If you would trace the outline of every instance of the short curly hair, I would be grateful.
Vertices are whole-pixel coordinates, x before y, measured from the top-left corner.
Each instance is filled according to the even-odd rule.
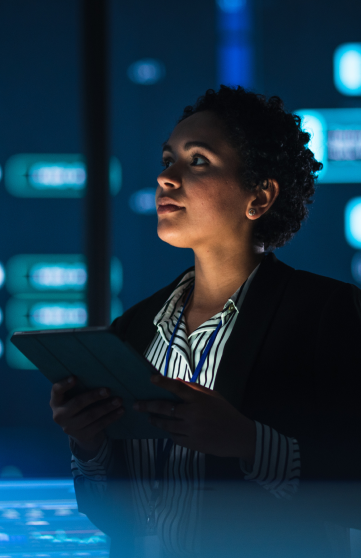
[[[316,173],[322,169],[322,163],[315,160],[314,155],[307,146],[311,136],[301,129],[301,118],[285,110],[283,102],[279,97],[273,96],[268,99],[263,95],[246,90],[240,86],[235,88],[221,85],[219,91],[208,89],[204,95],[199,97],[194,105],[185,108],[179,122],[198,112],[208,110],[218,115],[224,122],[229,135],[230,144],[238,151],[241,164],[241,183],[245,189],[252,190],[262,185],[267,187],[270,178],[276,180],[280,188],[279,196],[271,207],[255,224],[254,237],[257,242],[262,243],[267,250],[283,246],[301,228],[301,223],[308,215],[308,205],[312,203],[315,190]]]

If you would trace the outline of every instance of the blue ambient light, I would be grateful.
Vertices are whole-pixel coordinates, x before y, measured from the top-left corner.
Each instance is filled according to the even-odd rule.
[[[350,96],[361,95],[361,43],[348,43],[341,45],[335,50],[334,57],[334,80],[335,86],[340,93]]]
[[[0,326],[3,321],[3,313],[1,307],[0,310]]]
[[[246,3],[246,0],[217,0],[217,4],[222,11],[229,13],[233,13],[243,9]]]
[[[0,339],[0,359],[3,355],[4,351],[4,346],[2,341]]]
[[[359,283],[361,283],[361,252],[357,252],[353,257],[351,265],[351,269],[352,275],[355,281]]]
[[[310,134],[310,140],[307,147],[312,151],[317,161],[322,162],[324,166],[318,175],[318,178],[322,178],[327,169],[327,152],[326,148],[327,142],[327,125],[324,117],[320,112],[312,110],[300,110],[295,113],[302,118],[301,126],[304,131]]]
[[[131,209],[136,213],[141,214],[152,214],[156,213],[155,196],[156,191],[155,188],[146,188],[133,193],[129,200],[129,204]]]
[[[129,79],[135,83],[143,85],[152,85],[160,81],[165,75],[165,68],[163,63],[155,59],[147,58],[135,62],[128,67],[127,74]]]
[[[345,210],[345,234],[347,242],[354,248],[361,249],[361,197],[357,197],[350,200],[347,204]]]
[[[0,262],[0,288],[2,287],[5,281],[5,270],[2,264]]]

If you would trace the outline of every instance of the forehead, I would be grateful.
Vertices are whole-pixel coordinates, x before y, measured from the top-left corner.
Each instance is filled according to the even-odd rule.
[[[220,144],[228,143],[225,126],[221,119],[217,115],[210,111],[203,111],[194,114],[179,123],[174,129],[170,136],[168,141],[166,142],[175,147],[188,141],[199,141],[206,142],[214,147]]]

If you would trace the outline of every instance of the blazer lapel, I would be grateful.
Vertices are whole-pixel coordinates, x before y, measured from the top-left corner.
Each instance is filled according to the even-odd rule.
[[[272,253],[265,257],[250,286],[237,318],[232,332],[225,347],[216,378],[214,389],[217,391],[239,410],[241,410],[243,398],[248,378],[259,353],[268,330],[279,305],[288,281],[294,269],[279,261]]]

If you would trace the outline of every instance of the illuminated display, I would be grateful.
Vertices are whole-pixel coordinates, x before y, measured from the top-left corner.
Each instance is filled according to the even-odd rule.
[[[31,166],[28,172],[28,179],[31,185],[36,189],[53,188],[65,189],[69,188],[78,189],[82,189],[85,187],[86,177],[85,165],[78,163],[73,164],[61,163],[50,165],[42,161]]]
[[[86,284],[87,276],[85,264],[75,263],[77,264],[61,264],[51,265],[39,263],[35,265],[30,269],[29,276],[29,281],[34,288],[41,290],[48,290],[52,288],[66,290],[70,289],[83,290]]]
[[[39,291],[60,292],[79,292],[85,290],[87,276],[85,258],[81,255],[37,255],[18,255],[11,258],[8,262],[6,268],[7,279],[6,282],[8,290],[13,294],[23,293],[39,293]],[[111,260],[111,290],[112,294],[118,294],[122,287],[123,278],[122,265],[118,258],[114,257]]]
[[[324,109],[312,110],[302,109],[294,112],[302,118],[302,128],[311,134],[309,145],[310,150],[315,154],[316,159],[322,162],[324,166],[318,175],[318,181],[325,183],[361,183],[361,109],[353,108],[351,109]]]
[[[135,83],[143,85],[151,85],[156,83],[160,81],[165,75],[165,68],[163,63],[157,60],[153,59],[147,58],[135,62],[128,67],[127,74],[129,79]]]
[[[334,83],[339,92],[347,96],[361,95],[361,43],[348,43],[339,46],[334,53]]]
[[[345,210],[345,234],[347,242],[354,248],[361,249],[361,197],[357,197],[350,200],[347,204]]]
[[[81,327],[86,325],[87,321],[87,314],[86,305],[83,303],[53,303],[49,304],[39,303],[32,306],[29,310],[28,318],[31,325],[35,327],[48,327],[52,328],[61,327]]]
[[[338,161],[354,161],[361,160],[361,130],[349,130],[332,130],[328,131],[328,140],[327,144],[328,150],[328,159]]]
[[[2,287],[5,281],[5,270],[2,264],[0,262],[0,288]]]
[[[86,185],[86,166],[83,156],[79,154],[20,154],[10,157],[5,166],[5,186],[12,195],[19,197],[62,197],[71,198],[84,196]],[[110,191],[115,196],[120,190],[122,178],[122,170],[119,160],[115,157],[111,157],[109,168]]]
[[[103,532],[90,522],[87,516],[78,512],[72,480],[35,480],[13,479],[8,481],[0,480],[0,514],[2,525],[0,536],[0,554],[2,558],[15,557],[66,557],[85,556],[97,558],[109,556],[109,540]]]
[[[147,189],[143,189],[136,192],[131,196],[129,200],[129,204],[131,208],[135,213],[142,214],[151,214],[156,213],[156,209],[155,198],[156,188],[149,188]]]

